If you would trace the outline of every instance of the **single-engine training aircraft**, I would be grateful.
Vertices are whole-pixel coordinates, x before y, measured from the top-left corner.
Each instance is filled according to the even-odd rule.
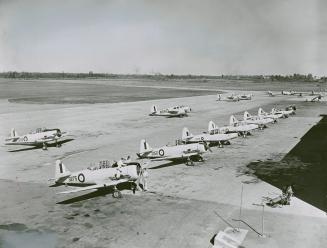
[[[235,102],[240,101],[240,100],[239,96],[238,96],[233,93],[232,94],[223,99],[222,100],[221,94],[217,94],[217,101],[221,101],[224,100],[222,101]]]
[[[213,145],[218,144],[220,148],[224,144],[230,144],[229,140],[233,139],[238,137],[238,134],[234,133],[216,133],[210,134],[212,133],[206,133],[195,135],[194,135],[190,132],[188,128],[184,127],[182,133],[182,141],[185,143],[195,143],[204,142],[207,144]]]
[[[276,122],[275,121],[275,120],[271,118],[263,118],[258,116],[254,116],[250,115],[247,111],[245,111],[243,117],[244,122],[245,122],[249,124],[257,124],[261,130],[262,129],[265,127],[267,127],[267,124]]]
[[[159,110],[157,108],[154,104],[151,108],[150,114],[148,115],[153,116],[157,116],[174,117],[183,117],[187,116],[187,113],[191,111],[191,109],[190,107],[182,106],[178,106],[165,109]]]
[[[281,110],[279,109],[273,108],[271,112],[273,114],[282,114],[286,117],[290,116],[291,115],[295,115],[296,107],[292,105],[287,107],[286,106],[285,110]]]
[[[285,115],[281,113],[269,113],[265,112],[262,108],[259,108],[258,111],[258,116],[264,118],[271,118],[275,120],[276,122],[277,120],[277,119],[281,118],[285,118]]]
[[[208,131],[210,134],[219,133],[236,133],[240,136],[246,137],[248,134],[249,136],[251,131],[259,128],[260,127],[256,124],[248,124],[242,121],[238,121],[233,114],[230,118],[229,126],[223,126],[219,128],[213,121],[210,121],[208,125]]]
[[[175,162],[182,161],[190,162],[197,161],[203,161],[202,154],[206,152],[208,148],[206,144],[195,143],[193,144],[184,144],[168,145],[157,148],[152,148],[143,138],[140,143],[140,149],[137,155],[140,159],[150,159],[154,161],[158,161],[167,160]]]
[[[281,93],[283,95],[293,95],[296,93],[293,91],[286,91],[282,90]]]
[[[306,101],[309,102],[307,101],[314,102],[319,102],[321,100],[323,96],[320,94],[318,95],[314,95],[314,96],[310,98],[306,98],[305,102]]]
[[[115,198],[119,198],[122,196],[120,191],[116,188],[121,184],[126,183],[130,183],[130,188],[134,193],[137,186],[137,180],[143,175],[142,170],[143,170],[142,166],[138,163],[132,162],[119,166],[115,167],[107,167],[102,166],[98,167],[90,168],[75,172],[70,172],[60,160],[57,160],[55,167],[55,178],[50,180],[54,180],[54,184],[50,185],[50,187],[55,187],[63,185],[70,186],[79,187],[79,188],[57,193],[60,194],[64,194],[75,193],[90,190],[113,189],[113,194],[111,195]]]
[[[10,137],[6,138],[5,141],[5,145],[18,145],[33,146],[37,147],[42,146],[42,150],[47,150],[47,145],[50,144],[56,144],[57,148],[61,146],[61,142],[58,140],[62,139],[65,132],[61,132],[61,130],[57,128],[53,129],[41,128],[37,128],[36,130],[24,135],[19,136],[15,129],[13,127],[11,131]]]
[[[253,95],[251,94],[243,94],[238,96],[239,98],[239,100],[251,100]]]

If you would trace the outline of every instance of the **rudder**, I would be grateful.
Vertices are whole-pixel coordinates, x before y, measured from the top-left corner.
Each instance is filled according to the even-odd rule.
[[[65,177],[70,174],[70,171],[68,170],[67,169],[64,164],[63,164],[61,160],[57,160],[56,162],[55,169],[55,179],[57,180],[63,177]]]
[[[184,127],[182,133],[182,140],[186,140],[192,137],[193,136],[192,133],[190,133],[189,129],[186,127]]]
[[[238,123],[238,121],[234,115],[231,115],[229,124],[231,125],[229,126],[233,126]]]

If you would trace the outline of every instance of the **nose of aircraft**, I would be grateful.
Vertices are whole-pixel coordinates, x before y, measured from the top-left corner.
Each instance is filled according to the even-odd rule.
[[[198,150],[203,153],[207,151],[208,150],[210,150],[209,144],[205,143],[203,144],[199,144]]]

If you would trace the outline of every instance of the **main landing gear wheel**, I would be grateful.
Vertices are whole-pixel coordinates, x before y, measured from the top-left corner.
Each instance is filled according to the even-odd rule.
[[[186,163],[187,166],[194,166],[194,162],[193,161],[189,156]]]
[[[204,162],[205,161],[203,157],[199,155],[198,161],[200,162]]]
[[[47,146],[46,143],[43,143],[43,147],[42,148],[43,150],[47,150]]]
[[[136,189],[137,187],[135,183],[132,183],[131,185],[131,189],[133,193],[134,195],[136,191]]]
[[[115,198],[122,198],[122,194],[119,190],[115,190],[112,195],[114,199]]]
[[[57,148],[61,147],[61,144],[57,142],[56,141],[56,146]]]

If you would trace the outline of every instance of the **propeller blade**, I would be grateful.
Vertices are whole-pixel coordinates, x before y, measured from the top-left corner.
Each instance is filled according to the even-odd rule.
[[[205,149],[210,151],[211,153],[212,151],[210,145],[210,143],[208,142],[204,142]]]

